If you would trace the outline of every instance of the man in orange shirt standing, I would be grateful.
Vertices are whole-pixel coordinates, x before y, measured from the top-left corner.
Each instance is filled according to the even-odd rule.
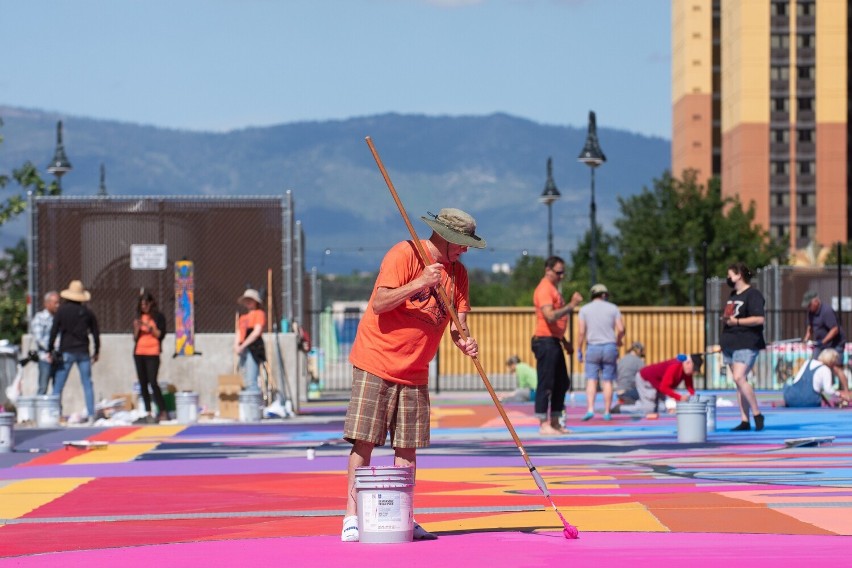
[[[383,259],[366,312],[360,322],[350,355],[353,366],[353,386],[344,426],[344,438],[353,444],[348,463],[347,504],[340,540],[351,542],[359,539],[355,485],[356,468],[370,465],[373,448],[384,445],[389,432],[395,454],[394,466],[416,468],[416,449],[429,446],[430,404],[428,386],[428,366],[436,353],[445,329],[451,320],[450,312],[435,288],[444,287],[468,339],[463,341],[454,324],[450,326],[453,341],[462,352],[474,358],[478,353],[477,343],[470,335],[466,323],[466,313],[470,311],[467,269],[458,260],[469,247],[486,248],[486,242],[475,234],[475,219],[459,209],[442,209],[439,214],[421,218],[434,230],[429,239],[420,241],[433,263],[424,267],[413,241],[403,241],[393,246]],[[419,541],[437,538],[415,522],[413,537]]]
[[[535,290],[533,298],[536,310],[536,327],[531,346],[537,361],[538,386],[536,390],[535,412],[540,421],[540,434],[545,435],[555,435],[567,433],[560,422],[561,416],[564,409],[564,398],[570,384],[564,355],[572,356],[573,350],[571,344],[565,337],[568,316],[582,300],[582,296],[575,290],[570,302],[566,304],[557,286],[564,277],[565,265],[564,260],[556,255],[545,260],[545,274]]]

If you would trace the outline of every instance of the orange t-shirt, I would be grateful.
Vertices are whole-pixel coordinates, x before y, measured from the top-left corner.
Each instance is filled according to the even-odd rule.
[[[161,350],[160,346],[160,342],[158,338],[154,336],[152,332],[140,329],[134,352],[135,355],[160,355]],[[155,320],[148,314],[142,314],[140,320],[144,326],[155,326]]]
[[[357,367],[386,380],[408,385],[423,385],[428,383],[428,365],[435,355],[444,331],[451,318],[436,290],[417,293],[392,310],[376,315],[372,307],[377,288],[397,288],[414,280],[421,274],[423,268],[412,241],[404,241],[392,247],[383,259],[371,298],[360,322],[350,354],[350,362]],[[470,312],[467,269],[460,263],[444,264],[445,275],[442,284],[458,313]]]
[[[238,322],[240,334],[240,342],[245,341],[246,337],[249,335],[256,325],[260,325],[262,331],[266,326],[266,313],[261,309],[254,309],[240,316]]]
[[[567,327],[567,317],[563,317],[552,323],[546,320],[542,312],[542,306],[551,305],[554,311],[559,309],[565,306],[565,301],[553,283],[545,277],[540,282],[535,290],[533,298],[536,311],[536,320],[535,335],[542,337],[552,337],[563,338]]]

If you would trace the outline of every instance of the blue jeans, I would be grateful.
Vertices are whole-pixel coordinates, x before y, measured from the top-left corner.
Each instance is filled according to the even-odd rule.
[[[46,361],[38,360],[38,367],[39,371],[38,380],[38,388],[37,395],[46,395],[51,381],[52,379],[55,383],[55,376],[58,371],[58,365],[54,365]]]
[[[588,345],[586,354],[585,365],[585,375],[586,379],[609,381],[614,381],[617,377],[617,371],[618,349],[616,343],[605,343]]]
[[[244,350],[240,355],[239,360],[239,365],[243,372],[243,376],[245,388],[246,391],[258,392],[260,389],[258,382],[259,372],[259,366],[248,350]]]
[[[93,387],[91,375],[91,361],[88,353],[82,353],[66,352],[62,354],[62,365],[58,367],[54,381],[53,394],[59,394],[61,402],[61,395],[73,364],[77,364],[78,369],[83,387],[88,416],[94,418],[95,414],[95,408]]]

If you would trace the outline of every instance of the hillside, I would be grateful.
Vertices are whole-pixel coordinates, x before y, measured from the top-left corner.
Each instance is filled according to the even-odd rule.
[[[590,170],[576,160],[585,140],[585,128],[549,126],[502,114],[456,117],[387,114],[336,121],[294,123],[220,133],[180,131],[0,106],[3,142],[0,146],[0,171],[6,173],[29,159],[43,168],[54,153],[56,120],[63,119],[65,149],[74,169],[62,179],[66,195],[95,195],[98,189],[100,163],[105,164],[107,192],[112,195],[270,195],[292,190],[306,239],[306,265],[328,274],[374,269],[386,247],[408,234],[363,138],[371,136],[417,230],[428,233],[419,216],[450,206],[465,209],[477,218],[479,232],[488,240],[489,249],[465,255],[470,266],[489,267],[494,263],[513,263],[524,250],[543,256],[546,252],[547,212],[538,199],[545,185],[547,157],[553,157],[554,178],[563,198],[553,205],[554,246],[558,254],[568,256],[575,243],[589,228]],[[638,193],[670,166],[670,141],[603,127],[607,118],[598,116],[598,136],[608,161],[595,172],[599,223],[607,227],[617,215],[617,198]],[[25,231],[23,221],[0,228],[0,244],[8,246]],[[585,117],[586,110],[570,113]]]

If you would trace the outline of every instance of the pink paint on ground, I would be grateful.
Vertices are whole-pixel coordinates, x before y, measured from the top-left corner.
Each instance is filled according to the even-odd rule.
[[[46,554],[0,560],[0,567],[11,566],[27,568],[60,566],[64,568],[100,566],[142,567],[233,566],[286,564],[290,566],[335,567],[355,568],[402,564],[409,568],[445,566],[450,558],[453,566],[488,566],[492,568],[517,568],[561,565],[635,568],[680,565],[696,568],[717,568],[722,565],[767,568],[831,565],[845,565],[848,561],[852,537],[836,536],[742,534],[670,533],[603,533],[581,532],[579,540],[566,540],[561,533],[482,532],[478,533],[444,534],[436,541],[395,544],[342,543],[337,536],[300,537],[213,541]]]

